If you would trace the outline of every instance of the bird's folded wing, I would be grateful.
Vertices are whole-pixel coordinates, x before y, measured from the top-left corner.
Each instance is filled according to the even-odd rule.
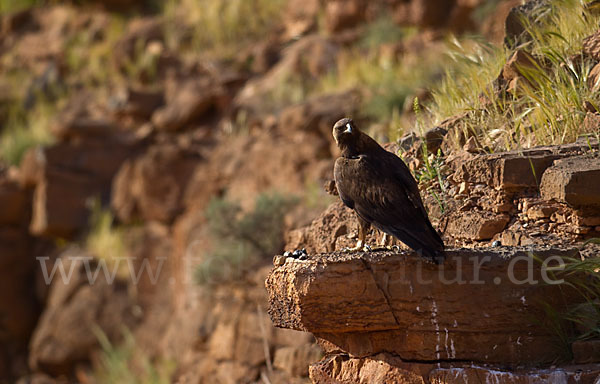
[[[424,248],[432,248],[437,249],[444,246],[439,237],[429,222],[414,180],[410,174],[402,174],[409,171],[403,163],[404,169],[399,168],[395,161],[389,160],[376,166],[366,157],[355,159],[347,159],[343,162],[336,163],[336,182],[342,199],[351,203],[358,215],[381,230],[392,234],[415,249]]]

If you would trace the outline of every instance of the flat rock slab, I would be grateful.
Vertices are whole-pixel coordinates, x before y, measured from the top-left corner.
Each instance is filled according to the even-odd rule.
[[[579,142],[557,146],[548,146],[490,154],[485,154],[473,156],[467,159],[458,158],[455,165],[456,171],[454,176],[455,180],[478,184],[483,184],[509,192],[514,192],[532,189],[537,191],[544,173],[556,160],[590,152],[598,149],[598,142],[593,142]]]
[[[351,253],[334,253],[315,255],[304,261],[287,258],[284,264],[272,270],[266,282],[270,300],[270,314],[275,326],[311,332],[315,335],[326,352],[345,352],[353,356],[369,356],[383,351],[393,353],[406,361],[462,360],[490,363],[519,363],[550,362],[559,355],[554,338],[547,326],[539,325],[546,320],[539,304],[543,302],[559,308],[563,303],[575,300],[564,288],[543,282],[552,282],[542,265],[556,266],[559,258],[579,256],[576,249],[499,247],[488,249],[464,249],[448,250],[448,260],[442,265],[429,264],[415,254],[387,252]]]
[[[566,203],[574,207],[588,207],[600,209],[600,156],[596,155],[589,155],[572,158],[569,158],[556,161],[553,166],[549,167],[543,175],[540,187],[541,196],[547,200],[555,199],[554,200]]]

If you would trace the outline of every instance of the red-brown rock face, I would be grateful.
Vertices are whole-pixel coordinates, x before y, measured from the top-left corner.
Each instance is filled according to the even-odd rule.
[[[270,314],[274,325],[313,333],[328,357],[310,367],[313,383],[368,383],[372,382],[409,383],[447,383],[470,382],[478,375],[527,383],[537,377],[568,379],[575,377],[573,371],[549,372],[526,370],[521,373],[464,365],[465,360],[477,364],[496,364],[502,366],[549,364],[561,356],[562,351],[557,348],[556,337],[545,323],[549,319],[542,308],[544,302],[560,310],[565,302],[574,303],[582,299],[562,287],[555,285],[546,268],[564,257],[578,257],[577,249],[501,247],[483,250],[453,249],[447,251],[447,260],[443,265],[427,264],[414,253],[373,252],[365,253],[332,253],[315,255],[304,261],[288,258],[271,272],[266,282],[270,303]],[[600,372],[587,370],[589,381]]]
[[[408,361],[468,360],[489,363],[550,362],[557,357],[551,334],[537,322],[536,317],[542,317],[538,300],[554,300],[562,295],[556,287],[539,285],[543,272],[538,264],[530,258],[526,249],[507,249],[481,251],[461,249],[448,251],[448,260],[441,266],[426,263],[415,254],[395,254],[387,252],[317,255],[307,261],[288,259],[284,265],[273,270],[267,281],[273,322],[278,326],[312,332],[319,338],[326,351],[344,350],[354,356],[367,356],[384,351],[391,352]],[[533,254],[543,260],[553,257],[573,256],[573,251],[546,248],[533,250]]]

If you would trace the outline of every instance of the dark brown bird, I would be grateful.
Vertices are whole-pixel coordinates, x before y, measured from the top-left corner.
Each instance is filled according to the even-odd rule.
[[[334,174],[337,190],[344,204],[355,211],[359,219],[359,239],[357,245],[353,250],[361,249],[364,244],[367,229],[372,225],[384,233],[395,237],[425,257],[438,262],[444,259],[444,243],[430,222],[420,196],[417,184],[406,165],[399,157],[383,148],[373,139],[359,130],[351,119],[345,118],[338,121],[333,128],[333,135],[342,153],[335,163]]]

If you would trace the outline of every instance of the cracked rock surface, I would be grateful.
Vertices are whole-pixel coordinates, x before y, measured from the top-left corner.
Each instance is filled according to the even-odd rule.
[[[307,262],[289,259],[271,272],[266,282],[270,303],[270,314],[275,326],[310,332],[315,335],[326,352],[343,351],[353,356],[367,356],[382,352],[391,352],[408,361],[470,361],[489,363],[552,362],[557,356],[553,339],[547,328],[538,325],[545,317],[539,306],[541,302],[556,301],[556,305],[570,294],[563,289],[543,283],[543,261],[552,257],[577,256],[577,249],[541,247],[533,249],[500,247],[496,249],[449,249],[447,261],[440,266],[428,263],[411,253],[378,252],[349,254],[339,252],[309,256]],[[542,261],[534,261],[530,253]]]

